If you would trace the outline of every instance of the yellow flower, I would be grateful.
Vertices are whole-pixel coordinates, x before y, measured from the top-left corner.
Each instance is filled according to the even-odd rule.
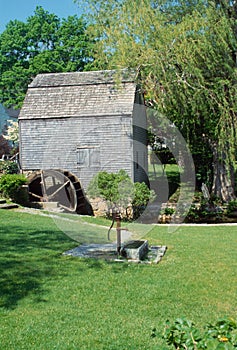
[[[224,337],[220,337],[219,340],[221,342],[228,342],[229,339],[228,338],[223,336]]]

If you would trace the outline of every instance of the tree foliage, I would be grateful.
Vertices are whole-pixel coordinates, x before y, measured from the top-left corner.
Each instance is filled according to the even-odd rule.
[[[19,141],[19,128],[18,123],[17,121],[9,120],[8,121],[8,126],[6,131],[6,135],[4,135],[4,137],[5,139],[13,142],[14,143],[18,143]]]
[[[93,198],[100,197],[104,199],[108,202],[110,208],[115,210],[122,206],[127,207],[133,196],[133,186],[131,180],[128,175],[124,170],[121,170],[117,173],[109,173],[105,171],[98,172],[93,178],[90,183],[87,191],[89,195]]]
[[[233,184],[233,165],[236,146],[236,78],[236,49],[237,45],[236,28],[236,14],[233,8],[236,3],[203,1],[179,1],[175,2],[145,0],[141,1],[115,0],[101,1],[88,0],[87,2],[91,7],[90,14],[94,23],[94,37],[99,39],[94,53],[96,68],[118,68],[129,67],[138,69],[139,75],[146,99],[150,106],[159,110],[177,126],[185,138],[193,155],[198,176],[212,187],[212,191],[226,202],[234,197]]]
[[[38,5],[33,15],[27,18],[26,22],[15,20],[8,23],[5,30],[0,36],[0,102],[8,106],[21,106],[28,85],[35,76],[39,73],[57,72],[82,71],[91,60],[90,50],[93,43],[89,40],[85,31],[87,26],[85,20],[76,16],[70,16],[66,19],[60,19],[54,14],[50,13]]]
[[[88,195],[92,198],[100,197],[104,199],[108,205],[108,209],[115,213],[115,212],[128,209],[127,208],[132,205],[133,209],[133,218],[138,218],[144,210],[149,202],[155,199],[155,195],[154,191],[149,189],[145,183],[133,183],[128,175],[122,168],[118,173],[109,173],[105,171],[98,172],[92,179],[89,184],[87,191]]]

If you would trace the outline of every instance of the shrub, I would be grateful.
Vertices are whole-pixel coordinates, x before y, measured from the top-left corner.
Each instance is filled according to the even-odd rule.
[[[6,160],[8,161],[1,161],[0,164],[0,171],[1,171],[5,174],[17,174],[19,171],[17,163],[13,162],[14,161],[10,161]]]
[[[189,222],[194,222],[213,221],[220,222],[222,221],[224,212],[220,202],[218,198],[212,197],[209,200],[202,198],[199,204],[200,205],[192,204],[186,217],[186,221]]]
[[[173,208],[167,207],[163,209],[162,212],[163,214],[168,215],[173,215],[175,211],[175,209]]]
[[[118,208],[122,205],[127,206],[129,200],[133,195],[133,186],[131,181],[128,175],[124,170],[121,170],[117,173],[109,173],[105,171],[100,172],[95,175],[91,181],[88,187],[87,191],[88,195],[92,198],[100,197],[104,199],[108,203],[109,207],[114,209]]]
[[[227,318],[219,319],[216,323],[212,324],[208,324],[201,330],[197,328],[193,322],[184,318],[177,318],[173,324],[167,321],[163,335],[163,337],[168,345],[173,346],[165,349],[172,349],[200,350],[204,349],[215,350],[233,350],[237,348],[237,324],[234,320]],[[156,337],[156,331],[154,328],[152,335],[152,337]]]
[[[25,176],[20,174],[5,174],[0,177],[0,191],[3,196],[12,200],[20,204],[24,204],[27,199],[26,194],[26,193],[22,188],[23,185],[27,183],[27,180]]]
[[[95,175],[91,181],[88,187],[87,191],[88,195],[92,198],[100,197],[104,199],[108,204],[108,208],[114,211],[118,210],[127,212],[127,208],[131,206],[133,207],[134,217],[138,217],[144,209],[151,198],[154,198],[154,192],[149,190],[149,189],[145,183],[133,183],[128,175],[124,170],[121,170],[117,173],[109,173],[105,171],[100,172]]]
[[[144,210],[146,207],[149,201],[153,201],[155,198],[155,193],[154,191],[149,189],[148,187],[144,182],[140,183],[136,182],[135,184],[134,182],[134,196],[132,201],[133,211],[134,218],[138,218]]]
[[[227,215],[231,216],[233,213],[237,211],[237,200],[233,200],[228,203],[226,211],[227,211]]]

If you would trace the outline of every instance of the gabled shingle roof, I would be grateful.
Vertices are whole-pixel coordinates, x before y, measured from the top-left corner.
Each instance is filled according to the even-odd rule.
[[[91,116],[126,114],[132,114],[136,87],[135,80],[135,74],[127,70],[123,70],[121,74],[116,71],[97,71],[83,72],[59,73],[39,74],[29,86],[23,106],[20,113],[19,119],[32,119],[51,118],[68,117]]]
[[[39,87],[75,86],[82,85],[88,85],[109,84],[113,84],[117,81],[123,83],[130,82],[134,82],[135,76],[134,72],[127,70],[121,70],[120,72],[115,70],[104,70],[102,71],[75,72],[63,73],[54,73],[40,74],[36,76],[36,77],[29,86],[30,88]]]

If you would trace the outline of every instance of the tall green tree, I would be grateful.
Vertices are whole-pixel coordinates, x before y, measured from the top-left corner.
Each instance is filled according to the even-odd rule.
[[[103,68],[119,68],[128,67],[138,69],[146,99],[152,107],[159,110],[177,126],[185,138],[190,148],[194,158],[197,176],[202,180],[209,183],[212,192],[224,201],[229,201],[235,197],[234,190],[233,174],[236,146],[236,114],[237,110],[236,93],[236,63],[235,56],[237,45],[237,41],[235,29],[236,21],[229,13],[228,9],[216,2],[200,1],[153,1],[149,0],[135,1],[123,0],[117,1],[113,0],[103,1],[89,0],[85,2],[90,6],[90,14],[94,27],[94,37],[98,39],[94,54],[96,67]],[[229,11],[233,6],[229,2]]]
[[[5,30],[0,36],[0,102],[8,106],[21,106],[28,85],[31,81],[38,73],[57,72],[80,71],[84,70],[86,65],[91,62],[91,49],[94,43],[89,40],[86,30],[87,26],[85,20],[76,16],[70,16],[66,19],[61,19],[38,6],[33,15],[27,18],[26,22],[15,20],[8,23]]]

